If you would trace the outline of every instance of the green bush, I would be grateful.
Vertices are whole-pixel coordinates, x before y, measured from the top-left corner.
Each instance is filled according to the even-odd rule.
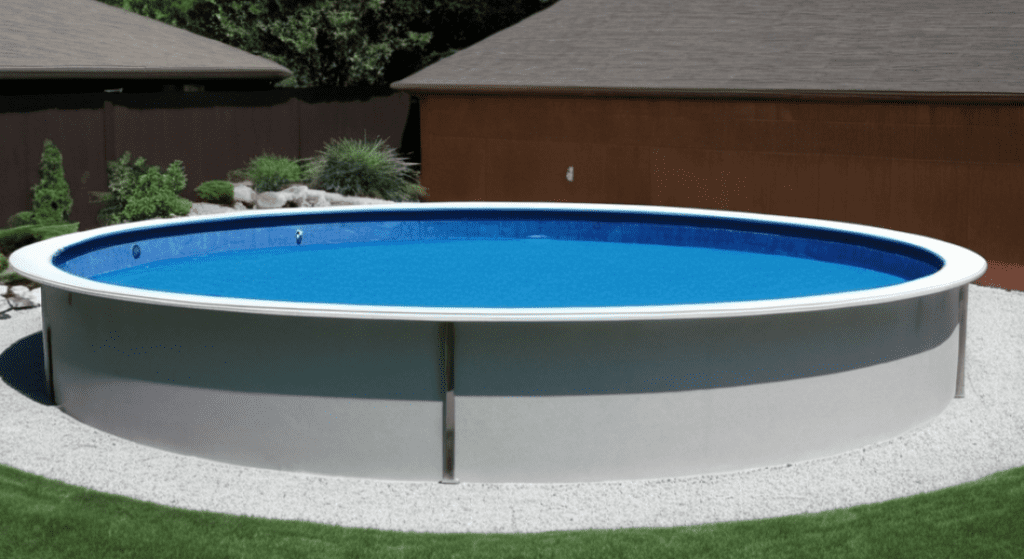
[[[251,160],[245,172],[248,178],[253,183],[252,187],[256,192],[277,191],[292,183],[304,182],[306,176],[300,162],[286,157],[264,154]]]
[[[234,185],[227,181],[216,180],[202,183],[195,190],[199,198],[203,201],[216,204],[229,205],[233,204],[234,200]]]
[[[65,223],[73,204],[69,186],[64,177],[62,157],[57,147],[49,139],[45,140],[39,168],[40,182],[32,187],[33,193],[33,210],[16,213],[8,221],[10,228],[0,230],[0,283],[9,284],[18,282],[23,283],[30,281],[8,268],[9,263],[5,255],[35,242],[77,231],[80,223]]]
[[[245,168],[241,169],[232,170],[227,173],[227,181],[234,183],[242,182],[250,179]]]
[[[93,192],[96,201],[105,205],[99,212],[99,223],[106,225],[165,217],[182,216],[187,215],[192,206],[190,201],[175,194],[185,188],[187,181],[182,162],[177,160],[168,165],[166,173],[161,173],[158,166],[144,167],[145,160],[141,156],[130,166],[130,153],[126,152],[119,160],[108,162],[109,192]]]
[[[59,150],[50,140],[46,138],[39,167],[40,182],[32,186],[33,196],[33,210],[16,213],[8,221],[8,226],[17,227],[25,225],[48,225],[65,223],[73,205],[69,186],[66,180],[62,162],[62,156]]]
[[[0,284],[12,284],[18,282],[25,282],[29,280],[19,275],[12,270],[8,270],[9,263],[7,257],[1,254],[0,255]]]
[[[22,247],[39,241],[78,231],[79,223],[70,223],[47,225],[37,225],[33,224],[4,229],[0,229],[0,253],[9,254]]]
[[[339,87],[367,85],[386,86],[516,23],[553,4],[555,0],[448,1],[442,0],[230,0],[102,0],[278,62],[293,72],[292,76],[278,83],[275,87],[309,87],[325,85]]]
[[[2,271],[0,274],[0,284],[9,285],[18,283],[29,282],[29,280],[12,271]]]
[[[397,64],[407,67],[406,57],[416,60],[422,57],[433,35],[429,32],[416,31],[409,28],[413,11],[420,7],[413,3],[403,2],[400,11],[382,2],[319,0],[251,0],[244,2],[228,2],[205,0],[196,2],[181,16],[181,26],[193,32],[268,58],[290,69],[295,74],[280,83],[280,87],[307,87],[321,85],[343,87],[388,83],[385,79],[385,68]]]
[[[351,196],[373,197],[395,201],[416,201],[427,192],[418,182],[419,173],[411,167],[416,165],[405,160],[392,148],[379,139],[373,143],[348,139],[333,140],[306,166],[311,183],[309,187]]]
[[[8,270],[9,263],[7,257],[1,254],[0,255],[0,284],[11,284],[28,281],[27,279],[21,276],[12,270]]]

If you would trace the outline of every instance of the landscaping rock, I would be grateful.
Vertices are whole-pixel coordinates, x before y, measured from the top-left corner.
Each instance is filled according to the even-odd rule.
[[[10,307],[16,309],[25,309],[37,307],[41,304],[41,288],[30,289],[25,286],[18,285],[18,286],[9,287],[4,294],[5,299]]]
[[[293,202],[295,203],[290,205],[300,206],[305,197],[306,192],[309,191],[308,186],[297,184],[281,190],[279,192],[287,197],[287,202]]]
[[[257,194],[251,187],[250,183],[236,183],[234,186],[234,200],[236,204],[240,203],[252,208],[255,204]]]
[[[226,206],[204,202],[193,202],[190,210],[187,216],[207,215],[232,212],[233,208]]]
[[[290,200],[290,196],[280,192],[269,191],[260,193],[256,196],[255,209],[275,209],[284,207]]]
[[[345,196],[333,193],[325,193],[332,206],[341,205],[361,205],[384,204],[391,204],[395,201],[374,198],[350,196]]]
[[[332,205],[327,200],[325,191],[308,189],[302,201],[301,207],[324,207]]]
[[[282,190],[257,193],[251,188],[251,182],[234,183],[235,202],[232,206],[201,202],[194,202],[188,216],[209,215],[249,210],[277,209],[288,207],[321,207],[355,205],[390,204],[394,201],[365,197],[347,196],[310,188],[301,184],[293,184]]]

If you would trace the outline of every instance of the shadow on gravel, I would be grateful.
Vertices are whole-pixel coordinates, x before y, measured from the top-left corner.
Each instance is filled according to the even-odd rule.
[[[43,347],[42,332],[36,332],[16,342],[0,355],[0,376],[7,385],[40,404],[47,405],[55,405],[46,387],[43,359]]]

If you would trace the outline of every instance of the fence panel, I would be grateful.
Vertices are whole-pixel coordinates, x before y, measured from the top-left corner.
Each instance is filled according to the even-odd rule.
[[[80,221],[82,230],[96,227],[99,205],[90,203],[89,191],[107,191],[106,163],[130,152],[133,160],[140,156],[163,169],[174,160],[183,161],[189,184],[182,195],[195,201],[194,188],[206,180],[226,179],[228,171],[244,167],[251,158],[265,153],[297,158],[313,157],[333,138],[380,139],[419,163],[418,135],[409,132],[418,129],[418,114],[408,94],[377,88],[310,88],[239,92],[169,92],[134,94],[102,93],[0,97],[0,218],[5,222],[12,214],[31,208],[31,186],[39,181],[38,168],[44,139],[51,139],[62,152],[65,173],[74,201],[70,221]]]

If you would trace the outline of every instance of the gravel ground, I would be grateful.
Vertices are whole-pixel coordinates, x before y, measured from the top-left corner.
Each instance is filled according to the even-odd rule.
[[[637,481],[575,484],[458,484],[376,481],[289,473],[229,465],[141,446],[94,429],[26,395],[32,387],[10,388],[12,352],[3,353],[0,372],[9,383],[0,383],[0,463],[66,483],[180,508],[279,519],[294,519],[334,525],[418,532],[516,533],[600,528],[680,526],[811,513],[914,495],[976,480],[992,473],[1024,465],[1024,293],[970,285],[965,399],[954,400],[934,422],[901,437],[837,456],[784,466],[717,475]],[[41,326],[39,308],[9,311],[0,323],[0,350],[37,339]]]

